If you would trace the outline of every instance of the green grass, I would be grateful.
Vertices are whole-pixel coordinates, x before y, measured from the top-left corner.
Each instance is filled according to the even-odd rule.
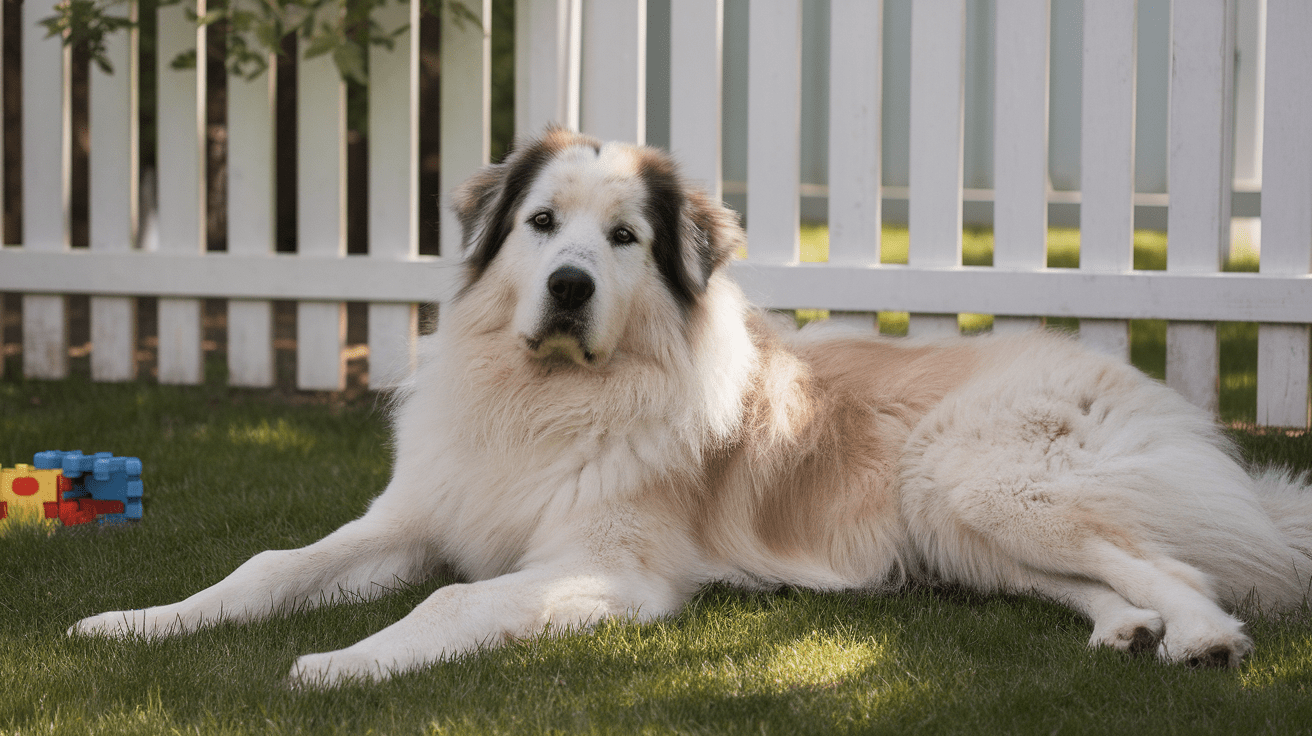
[[[1257,323],[1222,322],[1217,324],[1220,359],[1219,411],[1223,421],[1252,423],[1256,416]],[[1131,362],[1146,373],[1165,381],[1166,320],[1130,320]],[[1165,270],[1167,257],[1166,233],[1142,230],[1135,233],[1133,264],[1139,270]],[[1079,230],[1075,228],[1049,228],[1047,265],[1051,268],[1073,268],[1079,266]],[[992,266],[993,235],[989,229],[969,228],[963,232],[962,259],[964,266]],[[828,230],[824,224],[803,224],[801,231],[801,261],[822,262],[828,259]],[[884,225],[881,238],[881,263],[907,263],[909,234],[905,226]],[[877,317],[880,333],[905,336],[909,320],[907,312],[880,312]],[[1257,253],[1241,244],[1224,266],[1225,271],[1258,271]],[[991,331],[993,316],[985,314],[960,314],[957,322],[963,334]],[[1078,332],[1078,318],[1046,318],[1044,322],[1048,328]],[[799,325],[828,317],[828,310],[799,309],[796,314]]]
[[[385,422],[371,397],[356,400],[202,387],[24,381],[11,374],[0,382],[0,461],[9,466],[45,449],[107,450],[143,458],[146,518],[131,528],[64,527],[49,534],[10,532],[0,545],[0,734],[443,733],[1106,733],[1299,732],[1312,722],[1312,617],[1254,621],[1257,653],[1238,671],[1193,671],[1084,647],[1091,627],[1071,611],[1042,601],[922,588],[882,597],[788,591],[754,595],[717,587],[703,591],[680,616],[652,624],[610,623],[591,633],[530,640],[371,686],[352,686],[333,692],[297,692],[282,681],[297,655],[344,647],[400,618],[443,581],[429,581],[375,601],[282,615],[261,623],[219,626],[195,634],[153,642],[65,638],[65,628],[82,616],[106,610],[173,602],[216,582],[258,550],[305,545],[361,513],[389,476]],[[1312,435],[1240,434],[1248,458],[1312,468]]]

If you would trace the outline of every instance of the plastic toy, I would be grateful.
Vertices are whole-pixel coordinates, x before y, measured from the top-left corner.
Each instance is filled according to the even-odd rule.
[[[10,469],[0,468],[0,531],[10,524],[31,522],[47,524],[57,521],[65,526],[89,523],[93,521],[108,522],[139,521],[142,517],[142,463],[136,457],[116,457],[106,451],[88,456],[79,451],[49,451],[36,453],[32,465],[19,464]]]

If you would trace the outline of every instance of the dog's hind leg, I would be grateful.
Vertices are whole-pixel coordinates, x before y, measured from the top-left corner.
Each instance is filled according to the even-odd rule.
[[[1218,607],[1206,576],[1195,568],[1175,559],[1161,557],[1149,558],[1132,555],[1106,540],[1091,540],[1088,546],[1091,565],[1100,571],[1103,579],[1128,600],[1159,611],[1165,623],[1166,631],[1158,647],[1158,654],[1163,660],[1185,663],[1191,666],[1237,666],[1253,647],[1252,641],[1243,631],[1243,623]]]
[[[299,549],[265,551],[254,556],[221,581],[177,603],[136,610],[108,612],[80,620],[69,629],[70,634],[158,636],[188,632],[217,621],[246,621],[262,618],[275,611],[298,606],[311,606],[346,595],[374,597],[397,585],[397,581],[411,581],[426,568],[427,550],[401,531],[400,520],[383,510],[376,507],[360,519],[350,522],[318,542]]]
[[[1243,624],[1220,608],[1209,578],[1198,569],[1168,555],[1159,545],[1140,537],[1133,524],[1113,525],[1105,520],[1118,518],[1112,511],[1096,506],[1098,498],[1117,498],[1114,492],[1080,483],[1047,482],[997,476],[968,481],[945,489],[910,484],[905,501],[909,525],[932,567],[944,578],[981,588],[1023,591],[1034,577],[1082,578],[1105,586],[1134,607],[1159,614],[1166,629],[1157,650],[1161,659],[1198,666],[1236,666],[1252,649],[1251,639],[1243,633]],[[1113,614],[1107,623],[1115,631],[1117,600],[1085,592],[1079,597],[1098,623],[1096,613]]]
[[[1093,622],[1094,628],[1088,644],[1091,648],[1104,646],[1131,653],[1139,653],[1156,649],[1163,636],[1165,628],[1162,618],[1157,612],[1135,606],[1114,590],[1102,583],[1078,578],[1044,575],[1034,575],[1027,589],[1034,594],[1068,606],[1083,614]]]

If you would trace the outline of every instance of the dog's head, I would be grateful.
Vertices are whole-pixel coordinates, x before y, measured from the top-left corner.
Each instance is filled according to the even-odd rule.
[[[735,214],[683,183],[671,158],[653,148],[603,142],[553,127],[541,137],[519,146],[503,163],[484,168],[457,191],[454,204],[462,225],[466,270],[466,294],[485,278],[507,279],[515,294],[511,326],[526,349],[542,360],[566,359],[582,365],[604,366],[621,344],[635,310],[668,310],[684,319],[695,309],[712,275],[744,242]]]

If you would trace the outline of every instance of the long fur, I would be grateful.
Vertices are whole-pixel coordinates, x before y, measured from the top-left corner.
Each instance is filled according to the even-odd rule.
[[[290,605],[384,592],[396,579],[418,580],[444,564],[470,582],[441,588],[403,620],[347,649],[299,658],[291,673],[295,684],[332,684],[352,677],[379,678],[502,641],[618,614],[645,619],[672,613],[706,582],[876,591],[916,581],[950,581],[985,591],[1032,593],[1068,603],[1094,622],[1090,642],[1194,665],[1237,665],[1253,647],[1240,622],[1223,608],[1252,597],[1273,611],[1305,602],[1312,565],[1312,498],[1307,479],[1276,470],[1250,478],[1210,417],[1134,369],[1050,333],[921,341],[889,338],[829,325],[796,331],[751,308],[721,266],[744,244],[733,214],[681,182],[671,162],[659,153],[552,130],[470,180],[455,197],[467,252],[465,288],[443,310],[438,332],[422,340],[420,367],[397,401],[395,476],[364,516],[308,548],[259,554],[224,580],[180,603],[86,618],[73,632],[159,635],[188,631],[220,619],[250,620]],[[588,296],[574,299],[553,283],[563,273],[586,275]]]

